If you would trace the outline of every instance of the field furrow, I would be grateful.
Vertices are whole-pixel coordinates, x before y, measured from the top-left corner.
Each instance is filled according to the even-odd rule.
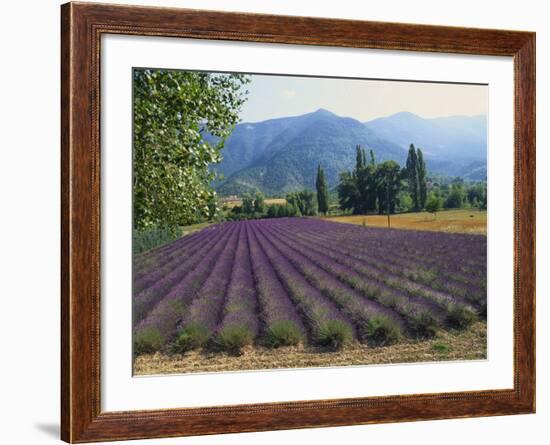
[[[375,302],[393,311],[406,320],[410,331],[415,331],[419,320],[429,313],[432,321],[442,325],[444,321],[444,314],[442,309],[432,301],[428,301],[415,295],[412,295],[388,285],[375,274],[368,275],[361,269],[351,264],[345,264],[328,255],[309,247],[305,247],[294,241],[290,240],[285,241],[281,238],[277,238],[278,242],[289,243],[298,252],[320,268],[333,275],[339,280],[359,292],[368,300]],[[275,238],[276,234],[270,235]]]
[[[477,279],[471,276],[467,277],[457,273],[453,270],[440,264],[436,267],[423,267],[418,257],[396,255],[380,248],[371,248],[358,245],[359,240],[338,240],[328,234],[311,232],[302,232],[296,235],[308,240],[314,240],[320,243],[338,247],[340,251],[363,261],[375,262],[380,261],[381,266],[391,267],[393,273],[400,273],[412,279],[442,290],[463,294],[476,293],[475,298],[471,298],[472,302],[483,299],[485,293],[486,279]],[[420,259],[424,258],[427,254],[423,254]]]
[[[336,254],[347,263],[354,262],[373,273],[384,277],[385,283],[393,287],[404,289],[413,294],[421,296],[434,301],[443,307],[449,304],[459,303],[465,305],[475,304],[476,308],[480,308],[485,295],[482,289],[476,287],[474,293],[466,294],[466,289],[462,286],[434,287],[435,276],[428,284],[420,280],[415,280],[410,277],[416,270],[413,262],[402,263],[399,268],[386,257],[374,252],[367,254],[355,253],[349,249],[343,248],[340,243],[334,242],[326,237],[317,238],[313,236],[295,235],[293,239],[301,241],[305,246],[318,248],[322,252],[326,253],[327,249]],[[445,272],[439,272],[442,276]]]
[[[305,243],[291,235],[287,234],[295,249],[301,251],[306,256],[321,265],[338,263],[341,267],[337,269],[334,265],[332,270],[336,271],[339,277],[354,286],[361,288],[367,283],[365,290],[366,294],[382,302],[389,297],[385,297],[381,301],[377,291],[368,288],[368,284],[376,286],[377,282],[386,284],[388,293],[394,298],[401,294],[416,304],[424,305],[428,311],[436,317],[441,313],[444,317],[442,321],[446,321],[450,313],[458,305],[465,306],[450,295],[442,295],[408,280],[398,277],[378,268],[366,264],[362,264],[355,260],[339,253],[335,249],[322,246],[316,246],[311,243]],[[414,322],[420,316],[419,309],[412,310],[405,306],[401,309],[405,311],[404,316],[410,314],[408,318]],[[392,298],[389,298],[390,304],[395,305]]]
[[[247,225],[247,231],[251,264],[257,296],[260,306],[259,317],[261,321],[264,340],[274,346],[281,346],[299,341],[305,335],[305,328],[296,307],[279,278],[249,225]]]
[[[205,244],[190,257],[182,259],[179,265],[170,272],[160,276],[156,275],[157,281],[152,283],[151,285],[134,294],[134,318],[135,322],[142,320],[148,313],[172,288],[176,288],[182,281],[200,262],[211,250],[221,243],[223,244],[229,233],[226,229],[218,233],[211,241]]]
[[[394,230],[338,224],[314,218],[277,218],[223,223],[210,226],[138,257],[134,281],[134,344],[136,355],[162,350],[180,353],[203,347],[239,354],[248,345],[272,347],[308,345],[332,351],[357,340],[372,346],[394,344],[404,337],[426,338],[448,329],[466,329],[486,314],[486,237],[475,235]]]
[[[299,311],[310,334],[309,340],[314,344],[329,345],[333,338],[333,331],[340,330],[344,336],[351,337],[355,335],[352,324],[348,318],[341,314],[336,305],[308,282],[306,278],[282,255],[274,248],[270,242],[261,232],[255,224],[251,222],[251,227],[263,250],[280,280]]]
[[[155,296],[159,301],[151,312],[137,324],[135,334],[136,338],[154,336],[158,337],[158,341],[163,346],[175,333],[176,327],[182,316],[184,310],[207,279],[219,255],[228,244],[238,231],[238,224],[232,224],[227,226],[226,231],[223,241],[212,247],[209,251],[180,282],[173,286],[167,294]]]
[[[465,267],[471,268],[478,274],[477,266],[483,265],[483,253],[486,248],[485,242],[486,237],[479,235],[455,234],[395,229],[385,229],[338,224],[335,228],[332,223],[321,220],[313,220],[312,224],[307,224],[304,217],[304,221],[298,222],[295,226],[295,231],[314,233],[329,233],[333,239],[344,242],[353,243],[360,241],[365,247],[377,249],[381,248],[390,252],[397,257],[406,256],[416,256],[440,263],[447,263],[452,266],[458,260],[459,264]]]
[[[217,341],[228,348],[239,348],[247,344],[251,344],[256,338],[260,329],[259,308],[251,265],[248,226],[244,225],[241,231],[241,237],[236,249],[233,268],[224,303],[221,320],[216,329]]]
[[[224,248],[220,253],[202,286],[194,296],[189,305],[184,302],[184,310],[182,319],[178,326],[180,347],[186,350],[201,346],[209,340],[213,335],[221,317],[231,280],[232,272],[238,264],[234,263],[237,249],[246,239],[245,229],[244,225],[239,225],[233,233]]]
[[[360,339],[365,341],[372,340],[369,330],[374,322],[384,324],[393,328],[392,334],[398,339],[405,327],[404,320],[395,312],[379,303],[368,298],[337,278],[337,274],[330,264],[324,263],[322,267],[309,256],[306,256],[302,250],[296,249],[294,244],[266,229],[265,234],[272,243],[273,249],[277,250],[301,272],[311,284],[332,300],[345,315],[354,322]],[[332,266],[338,268],[337,264]]]
[[[209,231],[205,229],[180,238],[172,242],[142,253],[136,254],[133,262],[135,275],[138,275],[143,269],[147,269],[152,266],[158,265],[159,261],[163,261],[164,258],[169,258],[176,251],[187,246],[192,243],[197,239],[208,235]]]
[[[136,294],[148,288],[183,264],[187,260],[192,258],[197,255],[200,255],[200,251],[213,240],[217,240],[223,233],[221,230],[219,231],[210,231],[202,237],[196,237],[192,242],[180,247],[164,257],[155,262],[150,268],[134,276],[134,281],[133,292]]]
[[[420,265],[424,264],[428,266],[436,265],[438,269],[444,269],[457,275],[460,280],[485,279],[484,270],[486,266],[486,237],[478,235],[450,234],[360,227],[339,224],[340,227],[330,227],[331,223],[316,220],[311,224],[298,223],[292,230],[296,233],[301,232],[316,235],[326,234],[334,241],[350,247],[352,249],[367,253],[379,251],[389,254],[396,260],[403,259],[413,260]]]

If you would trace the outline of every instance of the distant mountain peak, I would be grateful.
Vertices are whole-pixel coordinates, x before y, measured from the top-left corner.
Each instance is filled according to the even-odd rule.
[[[425,118],[409,112],[400,112],[389,116],[372,120],[364,124],[382,138],[389,140],[405,148],[413,144],[417,147],[422,148],[427,158],[436,159],[447,162],[465,162],[486,160],[487,146],[486,129],[486,120],[483,115],[471,116],[456,115],[431,118]]]
[[[337,116],[337,115],[329,110],[322,108],[320,108],[318,109],[312,113],[310,114],[322,115],[333,116]]]
[[[376,124],[379,122],[391,122],[398,123],[414,121],[423,121],[423,118],[411,112],[407,111],[402,111],[386,116],[377,118],[364,122],[365,125]]]
[[[402,111],[393,114],[387,117],[411,117],[417,118],[421,117],[409,111]]]

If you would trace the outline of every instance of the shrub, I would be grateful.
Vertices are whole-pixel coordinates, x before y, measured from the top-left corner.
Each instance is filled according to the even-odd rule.
[[[465,305],[457,304],[453,304],[449,307],[446,319],[447,323],[452,327],[459,329],[464,329],[470,326],[477,318],[476,313]]]
[[[179,331],[175,341],[172,346],[172,352],[182,354],[193,349],[196,349],[203,346],[208,340],[209,336],[207,330],[201,326],[193,325],[188,325]]]
[[[159,228],[153,228],[137,231],[139,230],[133,230],[133,253],[138,254],[163,245],[173,241],[181,236],[181,229],[178,227],[163,227]]]
[[[378,346],[394,344],[401,338],[401,329],[398,323],[394,320],[388,317],[381,315],[375,315],[370,317],[363,327],[363,331],[362,334],[365,339],[371,343]]]
[[[288,320],[282,320],[272,324],[267,331],[265,337],[265,342],[266,346],[273,348],[296,345],[302,340],[302,334],[299,328],[295,322]]]
[[[317,334],[316,343],[321,346],[336,350],[341,349],[343,346],[351,341],[353,337],[351,327],[346,323],[340,320],[330,320],[321,325]]]
[[[421,312],[420,314],[416,314],[411,317],[410,323],[411,333],[419,338],[430,338],[435,336],[437,332],[437,323],[433,316],[428,312]]]
[[[151,327],[147,327],[138,331],[134,335],[134,354],[139,355],[153,353],[159,351],[164,344],[165,340],[164,338],[157,329]]]
[[[242,352],[242,348],[252,343],[253,337],[252,333],[249,328],[243,325],[230,325],[223,328],[219,333],[216,342],[220,348],[234,355],[240,355]]]
[[[434,214],[435,215],[441,208],[441,200],[435,194],[431,193],[426,203],[425,207],[427,211]]]
[[[437,353],[447,355],[450,351],[451,348],[450,347],[448,344],[440,342],[437,342],[432,345],[432,349]]]
[[[273,204],[274,205],[269,205],[267,209],[267,215],[266,213],[267,218],[276,218],[278,215],[278,210],[277,205]]]

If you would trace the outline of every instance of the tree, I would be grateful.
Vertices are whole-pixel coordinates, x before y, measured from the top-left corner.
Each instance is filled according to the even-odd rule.
[[[210,218],[217,210],[215,193],[210,186],[213,176],[209,171],[209,166],[220,161],[224,143],[239,119],[239,111],[245,100],[247,92],[242,87],[250,80],[247,76],[236,74],[224,74],[145,69],[135,69],[133,76],[134,98],[134,169],[133,180],[134,202],[134,228],[139,229],[183,225],[193,223],[203,218]],[[212,136],[206,140],[205,134]]]
[[[252,215],[254,212],[254,202],[253,198],[249,195],[245,195],[242,200],[242,213],[246,215]]]
[[[317,209],[315,203],[315,194],[311,191],[307,190],[303,190],[300,194],[301,200],[301,205],[299,209],[302,215],[307,216],[313,216],[317,214]],[[328,196],[327,201],[328,203]]]
[[[441,208],[441,201],[435,194],[431,193],[427,200],[426,205],[425,207],[427,211],[434,214],[434,218],[436,218],[436,212],[438,212]]]
[[[289,217],[298,216],[299,212],[299,210],[295,205],[290,203],[285,203],[287,204],[277,205],[277,217]]]
[[[256,213],[263,214],[265,211],[265,206],[264,197],[262,193],[258,191],[255,195],[254,204],[254,212]]]
[[[378,165],[378,193],[379,213],[381,214],[385,213],[389,215],[395,213],[397,201],[397,197],[401,189],[401,169],[398,163],[390,159]]]
[[[371,148],[370,153],[370,165],[375,166],[376,166],[376,163],[374,151]]]
[[[340,207],[345,210],[352,210],[354,214],[364,214],[370,211],[376,210],[378,184],[377,173],[377,168],[373,150],[370,150],[370,162],[367,162],[367,151],[356,145],[356,164],[353,172],[342,172],[337,190]]]
[[[326,214],[328,211],[328,191],[325,178],[324,171],[319,164],[318,166],[316,184],[317,197],[318,209],[320,213]]]
[[[361,149],[360,145],[356,145],[356,165],[355,170],[357,171],[361,169],[364,165],[364,153]]]
[[[397,198],[397,204],[399,208],[399,211],[403,211],[407,212],[411,210],[413,207],[413,203],[412,199],[409,194],[406,190],[402,190],[398,193]]]
[[[409,191],[410,194],[413,201],[414,209],[417,210],[421,208],[420,203],[420,194],[419,171],[419,165],[417,152],[413,144],[410,144],[408,155],[406,162],[406,173]]]
[[[274,205],[269,205],[267,211],[267,217],[270,218],[276,218],[278,215],[278,207],[280,207],[279,205],[273,204]]]
[[[306,189],[299,192],[293,192],[286,195],[286,199],[287,203],[293,206],[296,210],[295,215],[288,215],[291,216],[314,216],[316,213],[315,198],[315,194],[311,191]]]
[[[373,153],[371,149],[371,163],[365,167],[363,174],[362,182],[364,189],[362,193],[363,205],[364,214],[370,211],[375,211],[377,203],[377,191],[378,183],[377,174],[378,168],[375,162]]]
[[[354,176],[356,180],[356,185],[358,194],[357,201],[355,204],[355,213],[359,214],[363,214],[367,212],[367,202],[369,194],[369,175],[364,163],[362,162],[359,168],[357,166],[354,172]]]
[[[423,153],[419,147],[417,150],[418,174],[419,196],[419,208],[421,209],[425,207],[427,199],[427,185],[426,178],[427,174],[425,160],[424,162]]]
[[[357,179],[355,174],[345,171],[340,173],[340,177],[337,189],[339,204],[342,210],[352,210],[354,214],[360,214],[360,208],[358,205],[360,198],[359,192],[357,186]]]
[[[486,192],[487,194],[486,183],[478,183],[473,185],[472,185],[467,189],[466,194],[468,200],[473,207],[477,207],[481,209],[486,208],[486,203],[487,199]]]
[[[367,163],[367,159],[366,150],[357,145],[356,148],[356,165],[353,173],[356,181],[356,186],[358,195],[354,207],[354,213],[359,214],[367,213],[372,192],[371,187],[371,179],[370,175],[372,172],[370,167]]]
[[[465,193],[463,184],[459,183],[455,183],[451,185],[451,190],[444,204],[445,208],[462,208],[464,203],[465,197]]]

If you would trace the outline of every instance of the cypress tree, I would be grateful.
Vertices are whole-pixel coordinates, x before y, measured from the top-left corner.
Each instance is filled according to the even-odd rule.
[[[320,165],[318,165],[316,185],[317,195],[318,208],[319,212],[326,214],[328,211],[328,192],[324,172]]]
[[[359,145],[357,145],[356,148],[356,172],[360,171],[363,167],[363,154]]]
[[[371,148],[370,151],[370,163],[372,166],[376,166],[376,163],[374,151]]]
[[[426,206],[427,196],[426,169],[426,165],[423,158],[423,154],[420,148],[417,149],[418,171],[419,195],[419,208],[423,208]]]
[[[420,209],[420,195],[419,172],[419,166],[417,153],[415,147],[411,143],[406,163],[406,174],[409,188],[409,192],[411,196],[415,210]]]

